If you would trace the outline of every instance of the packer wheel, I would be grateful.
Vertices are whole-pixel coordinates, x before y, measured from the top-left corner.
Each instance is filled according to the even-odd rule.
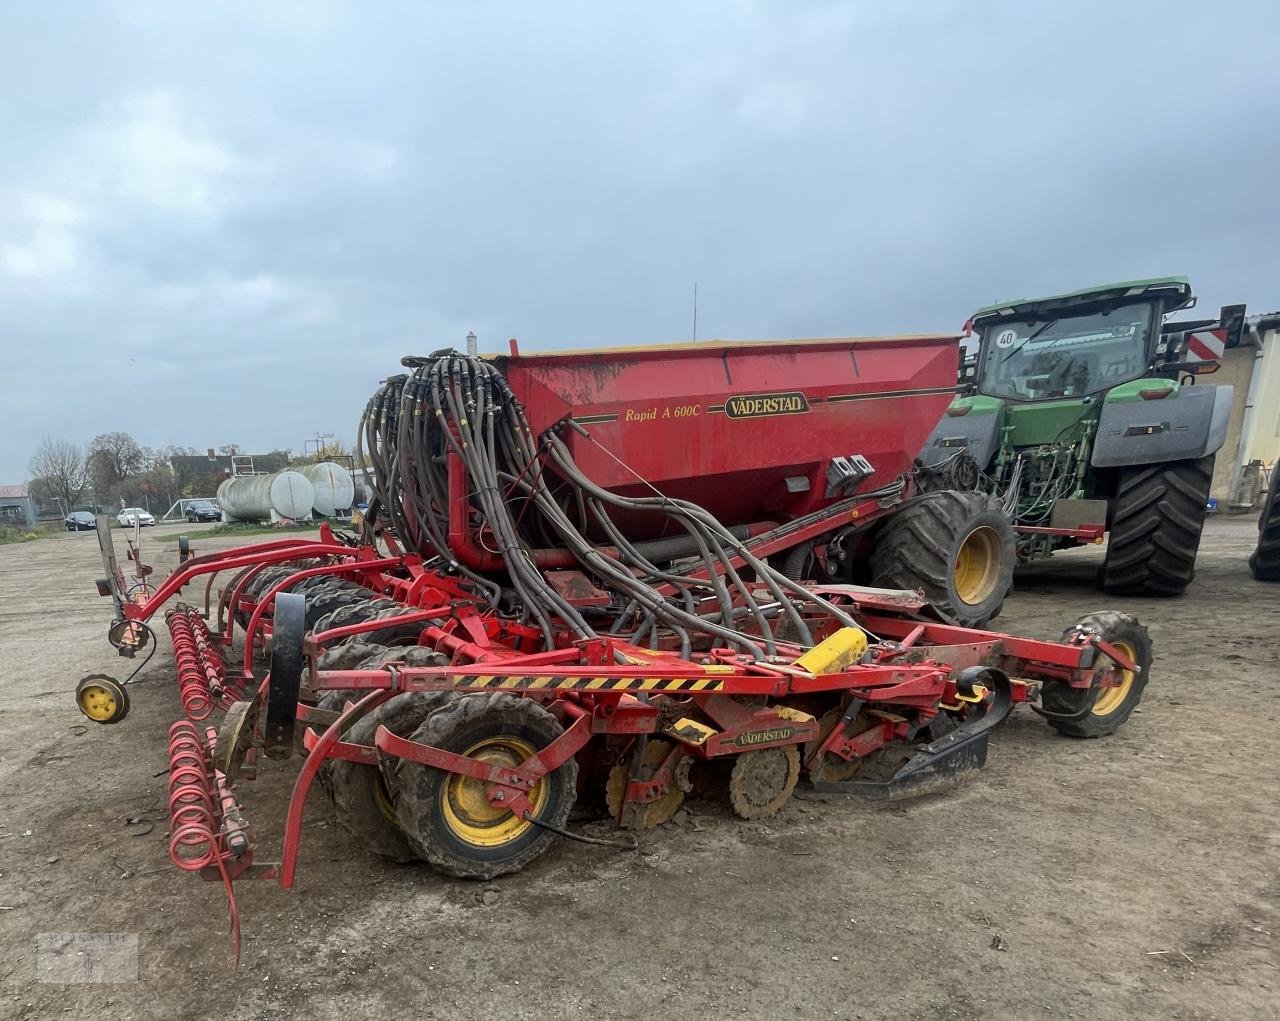
[[[683,804],[685,793],[677,784],[673,783],[667,793],[657,800],[645,803],[638,807],[630,823],[635,829],[652,829],[670,820]],[[606,789],[606,804],[613,819],[620,820],[631,769],[631,756],[627,756],[624,760],[613,767],[608,774]],[[663,763],[674,746],[669,742],[658,738],[650,738],[645,745],[639,780],[649,780]]]
[[[1135,663],[1137,671],[1123,671],[1120,685],[1102,688],[1079,689],[1060,684],[1046,685],[1041,700],[1050,726],[1064,735],[1082,738],[1100,737],[1113,733],[1127,720],[1139,703],[1146,685],[1152,660],[1152,643],[1147,631],[1134,616],[1112,611],[1102,611],[1085,616],[1073,627],[1064,632],[1063,640],[1067,641],[1078,629],[1096,635]],[[1101,665],[1111,666],[1110,662],[1100,654]]]
[[[399,824],[394,791],[395,773],[375,766],[334,758],[323,763],[321,782],[332,799],[339,824],[367,849],[379,856],[398,863],[408,863],[417,857]],[[399,736],[405,736],[418,727],[431,711],[453,695],[446,693],[405,693],[395,697],[354,724],[342,739],[350,743],[372,745],[378,726],[384,726]],[[347,692],[333,692],[331,698],[322,699],[321,706],[340,710]]]
[[[736,814],[745,820],[775,815],[788,800],[797,783],[800,770],[800,756],[796,745],[778,747],[746,752],[736,757],[731,774],[729,789],[731,805]]]
[[[415,852],[440,871],[456,877],[485,880],[519,870],[546,851],[557,835],[488,801],[486,782],[401,760],[394,766],[396,807],[400,824]],[[412,735],[412,740],[510,769],[554,741],[563,732],[559,722],[545,708],[530,700],[505,692],[466,694],[435,709]],[[577,762],[572,757],[556,770],[543,776],[526,795],[536,818],[559,829],[565,826],[576,797]]]

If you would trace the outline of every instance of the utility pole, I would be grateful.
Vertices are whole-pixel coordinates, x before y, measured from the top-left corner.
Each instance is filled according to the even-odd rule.
[[[334,434],[323,433],[317,432],[314,440],[308,440],[304,441],[304,457],[308,449],[314,442],[315,448],[314,455],[318,460],[325,445],[325,441],[334,438]]]
[[[692,336],[692,340],[696,342],[697,338],[697,321],[698,299],[698,284],[695,280],[693,287],[693,313]]]

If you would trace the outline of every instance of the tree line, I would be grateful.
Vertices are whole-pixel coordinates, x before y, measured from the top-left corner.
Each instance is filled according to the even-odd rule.
[[[57,507],[63,514],[83,506],[116,510],[122,500],[126,506],[144,506],[169,500],[163,508],[152,508],[162,512],[181,494],[182,482],[175,475],[169,461],[172,455],[199,453],[192,448],[172,446],[157,450],[141,446],[127,432],[112,432],[97,435],[84,447],[69,441],[48,437],[42,440],[28,464],[31,479],[29,489],[37,504],[48,508]]]
[[[44,437],[29,462],[29,490],[38,506],[64,514],[76,509],[115,510],[122,506],[140,506],[157,513],[162,513],[181,497],[208,496],[208,474],[172,467],[171,458],[181,455],[196,456],[204,453],[194,448],[172,445],[157,450],[140,445],[126,432],[109,432],[98,435],[83,446],[62,439]],[[315,456],[297,460],[321,460],[350,453],[339,441],[324,446]],[[244,453],[238,444],[225,444],[217,448],[219,454],[229,456]],[[291,451],[273,451],[293,462]]]

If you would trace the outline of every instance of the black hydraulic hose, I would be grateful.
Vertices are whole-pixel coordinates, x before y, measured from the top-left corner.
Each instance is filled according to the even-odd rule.
[[[428,357],[401,360],[411,373],[387,379],[366,405],[357,448],[375,470],[374,497],[402,542],[425,553],[429,548],[450,558],[450,566],[484,589],[495,606],[503,591],[494,580],[467,570],[449,555],[450,501],[449,453],[458,458],[470,484],[469,505],[496,546],[524,618],[536,624],[548,648],[554,643],[559,620],[579,639],[595,635],[583,614],[549,583],[530,553],[530,547],[561,546],[624,604],[609,630],[616,635],[633,628],[633,641],[659,646],[659,627],[669,628],[687,658],[695,633],[730,644],[755,658],[776,653],[772,622],[785,616],[807,645],[813,640],[796,602],[811,604],[848,625],[853,619],[838,606],[784,577],[749,551],[750,530],[726,527],[698,505],[664,496],[623,498],[595,485],[579,470],[563,439],[551,431],[536,439],[508,382],[492,363],[445,350]],[[668,516],[686,535],[638,543],[630,541],[611,518],[610,508]],[[701,563],[706,579],[662,567],[662,563],[685,555]],[[604,555],[584,533],[588,528],[601,529],[617,550],[616,557]],[[747,585],[734,563],[736,558],[753,572],[757,585]],[[734,621],[750,619],[760,639],[735,629]],[[720,605],[719,613],[700,613],[710,596]],[[672,596],[662,596],[653,584],[669,584]],[[774,601],[760,602],[760,585]]]

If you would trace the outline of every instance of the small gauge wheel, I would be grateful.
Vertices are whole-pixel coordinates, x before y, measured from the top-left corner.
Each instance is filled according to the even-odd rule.
[[[126,688],[113,678],[104,674],[92,674],[84,678],[78,683],[75,694],[77,705],[82,713],[92,721],[102,724],[112,724],[123,720],[128,713],[130,705]]]

